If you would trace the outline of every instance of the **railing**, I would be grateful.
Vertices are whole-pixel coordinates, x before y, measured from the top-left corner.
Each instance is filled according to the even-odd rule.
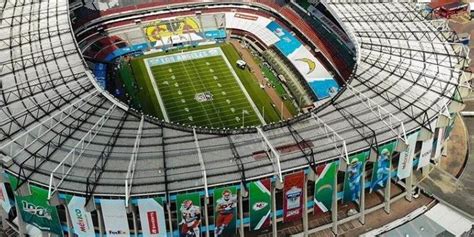
[[[51,116],[37,124],[20,135],[11,140],[0,147],[0,151],[6,149],[6,155],[13,159],[19,154],[33,144],[47,133],[60,124],[72,114],[79,110],[83,106],[88,103],[91,99],[96,97],[96,90],[87,94],[82,96],[82,97]],[[15,149],[16,146],[19,150]]]
[[[259,127],[257,127],[257,131],[260,136],[261,136],[262,140],[262,146],[263,146],[266,153],[271,162],[272,162],[275,173],[279,179],[280,182],[283,183],[283,178],[281,168],[280,160],[280,156],[276,149],[274,147],[263,132],[263,130]]]
[[[332,141],[337,155],[342,159],[349,165],[349,161],[347,148],[346,141],[335,131],[320,118],[314,113],[310,115],[316,120],[319,131],[325,136]]]
[[[354,95],[359,98],[359,100],[389,128],[401,141],[407,143],[407,138],[405,129],[404,124],[400,119],[387,110],[359,91],[353,87],[349,84],[347,84],[349,91]]]
[[[65,179],[69,174],[75,166],[75,165],[82,156],[83,152],[85,151],[104,125],[108,120],[117,106],[113,105],[102,116],[88,131],[82,138],[70,151],[63,159],[55,168],[50,175],[48,193],[48,200],[51,199],[52,195],[56,192]],[[55,179],[59,179],[58,181]]]

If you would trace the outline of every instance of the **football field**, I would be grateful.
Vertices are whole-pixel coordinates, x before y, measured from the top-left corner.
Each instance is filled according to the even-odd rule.
[[[145,59],[146,67],[162,114],[165,120],[179,123],[207,127],[227,127],[232,128],[244,126],[253,126],[263,124],[263,119],[255,105],[234,71],[219,47],[180,53]]]

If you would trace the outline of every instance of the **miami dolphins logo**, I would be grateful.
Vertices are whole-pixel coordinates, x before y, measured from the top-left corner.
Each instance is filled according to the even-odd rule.
[[[307,64],[309,68],[309,70],[307,74],[308,75],[312,73],[315,69],[316,67],[316,63],[312,60],[308,58],[301,58],[299,59],[295,59],[295,61],[299,61]]]

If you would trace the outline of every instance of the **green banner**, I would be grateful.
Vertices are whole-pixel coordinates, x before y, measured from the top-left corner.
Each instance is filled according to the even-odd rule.
[[[253,182],[249,184],[249,197],[250,219],[250,230],[259,230],[270,226],[271,202],[271,194],[270,190],[271,188],[271,184],[270,179],[264,179],[264,180]]]
[[[349,157],[349,162],[345,176],[344,187],[344,191],[343,202],[354,201],[358,200],[359,198],[361,187],[361,181],[364,175],[362,172],[365,161],[368,155],[368,152],[363,152]]]
[[[231,236],[236,233],[237,215],[237,189],[235,186],[233,187],[215,188],[213,195],[214,202],[215,232],[215,236]]]
[[[336,161],[331,163],[318,166],[316,170],[318,178],[315,182],[314,197],[315,207],[315,213],[320,212],[324,212],[331,211],[333,195],[335,180],[337,174],[338,168],[338,161]]]
[[[15,200],[17,204],[22,218],[24,222],[32,225],[40,229],[40,230],[53,233],[59,236],[63,236],[63,233],[59,217],[57,211],[55,207],[49,205],[47,199],[48,195],[48,191],[44,189],[34,186],[30,186],[31,195],[27,196],[20,196],[15,194]],[[17,178],[10,175],[10,182],[13,189],[16,189],[17,185]]]
[[[378,148],[379,155],[376,162],[374,164],[372,172],[372,176],[370,186],[370,193],[384,187],[389,179],[389,175],[391,164],[391,159],[393,151],[395,147],[396,142],[392,142]]]
[[[177,218],[180,234],[180,236],[196,236],[200,236],[201,213],[201,201],[199,193],[187,193],[185,194],[178,194],[176,198]]]

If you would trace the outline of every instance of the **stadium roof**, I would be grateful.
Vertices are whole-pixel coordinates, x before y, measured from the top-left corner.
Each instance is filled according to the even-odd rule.
[[[358,61],[348,86],[327,106],[312,114],[306,114],[288,123],[244,130],[219,132],[185,128],[150,118],[130,109],[97,86],[79,51],[69,22],[68,1],[47,0],[23,2],[7,1],[0,25],[0,107],[0,150],[8,170],[22,179],[57,190],[89,195],[144,195],[178,191],[228,183],[238,183],[244,177],[248,179],[277,175],[307,166],[311,162],[322,162],[346,157],[346,150],[350,153],[367,149],[394,139],[404,142],[407,133],[421,128],[431,130],[430,122],[446,112],[447,107],[456,108],[463,101],[452,97],[468,87],[458,85],[462,76],[461,66],[465,57],[455,34],[447,26],[446,22],[425,20],[412,3],[361,3],[353,4],[349,1],[335,1],[327,4],[343,25],[357,39]],[[277,148],[304,142],[313,144],[312,149],[294,149],[290,152],[282,152]],[[265,150],[271,159],[256,157]]]

